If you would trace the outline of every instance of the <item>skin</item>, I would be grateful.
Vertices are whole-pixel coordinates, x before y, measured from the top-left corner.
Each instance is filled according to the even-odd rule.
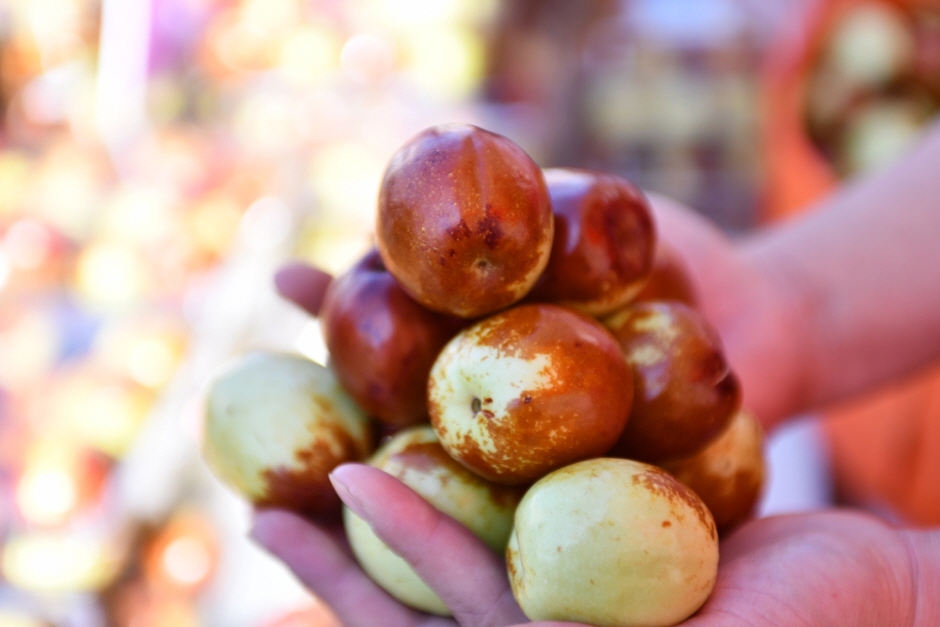
[[[432,365],[440,350],[465,322],[461,319],[445,316],[429,311],[407,296],[394,279],[384,268],[377,253],[373,249],[348,272],[332,281],[322,302],[321,315],[325,341],[331,356],[331,365],[344,387],[358,404],[371,416],[386,424],[401,427],[427,421],[426,382]]]
[[[660,466],[702,498],[714,517],[719,533],[725,535],[752,516],[762,492],[765,476],[765,462],[763,452],[763,431],[750,413],[743,409],[737,413],[723,433],[701,450],[690,456],[661,462]]]
[[[523,150],[508,139],[470,125],[454,124],[430,128],[417,135],[392,156],[380,188],[375,235],[377,247],[388,270],[414,299],[431,310],[473,319],[506,307],[522,298],[536,281],[550,258],[554,228],[550,200],[541,170]]]
[[[507,569],[515,598],[528,616],[548,620],[565,618],[610,627],[667,627],[692,615],[709,597],[716,578],[718,555],[718,535],[712,518],[702,500],[661,468],[630,460],[604,457],[571,464],[544,477],[530,487],[516,512],[514,529],[506,551]]]
[[[843,189],[803,218],[761,231],[734,245],[702,219],[666,199],[651,196],[660,234],[681,252],[698,288],[701,309],[719,332],[731,363],[741,377],[745,402],[768,428],[789,416],[849,397],[913,371],[940,357],[940,290],[936,289],[940,250],[934,241],[940,229],[939,193],[940,127],[934,127],[911,153],[886,170]],[[940,624],[940,530],[904,529],[862,512],[835,510],[828,512],[766,518],[747,523],[722,541],[717,584],[707,604],[683,625],[690,627],[734,626],[881,625],[929,626]],[[333,609],[347,627],[373,624],[376,615],[391,627],[528,625],[555,627],[563,623],[527,623],[510,596],[502,561],[457,524],[435,511],[395,480],[359,465],[343,465],[330,476],[344,503],[373,525],[378,535],[410,562],[454,611],[457,622],[420,615],[392,602],[365,577],[344,550],[341,539],[288,513],[263,511],[255,518],[254,538],[284,562]]]
[[[692,282],[687,269],[679,253],[663,242],[659,242],[656,247],[652,271],[649,280],[633,302],[642,302],[652,300],[676,300],[692,307],[697,305],[696,289]]]
[[[609,454],[613,456],[652,462],[693,454],[718,436],[725,428],[740,405],[741,393],[739,382],[726,360],[719,339],[706,320],[695,310],[681,303],[656,301],[635,304],[604,321],[616,338],[633,373],[635,396],[627,427]]]
[[[232,488],[260,507],[280,507],[317,517],[330,516],[338,512],[340,503],[328,479],[328,473],[340,463],[364,459],[372,450],[372,430],[367,417],[351,400],[330,370],[303,357],[273,352],[257,351],[245,355],[214,380],[207,396],[204,426],[203,454],[213,471]]]
[[[649,205],[643,193],[629,181],[617,176],[585,169],[555,168],[544,171],[555,218],[555,233],[549,262],[534,288],[527,296],[528,300],[560,303],[597,317],[609,314],[628,303],[644,287],[653,268],[655,244],[655,230]]]
[[[507,485],[527,485],[553,470],[577,461],[603,455],[618,439],[626,426],[633,398],[632,377],[618,345],[601,324],[591,318],[552,304],[530,304],[518,306],[486,319],[458,334],[439,355],[428,378],[428,405],[432,423],[445,450],[466,467],[490,481]]]

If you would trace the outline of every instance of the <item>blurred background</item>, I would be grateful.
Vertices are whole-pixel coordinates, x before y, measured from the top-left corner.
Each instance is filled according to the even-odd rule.
[[[0,0],[0,626],[328,627],[336,623],[285,570],[246,540],[250,509],[212,478],[198,455],[202,394],[207,381],[227,359],[248,348],[287,348],[322,361],[324,353],[317,322],[275,296],[271,280],[276,267],[298,257],[338,273],[369,247],[378,183],[391,152],[429,124],[464,120],[510,136],[544,166],[579,165],[612,171],[693,205],[733,236],[796,212],[845,180],[876,167],[901,152],[940,108],[940,3],[923,0],[591,0]],[[778,510],[817,506],[833,497],[826,476],[824,445],[796,438],[813,478],[796,501],[778,500]]]

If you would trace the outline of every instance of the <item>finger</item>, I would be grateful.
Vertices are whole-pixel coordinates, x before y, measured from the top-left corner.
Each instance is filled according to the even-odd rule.
[[[282,297],[293,302],[314,316],[318,315],[327,288],[332,279],[329,273],[304,263],[297,262],[281,268],[276,274],[274,280],[276,288]]]
[[[382,618],[382,624],[391,627],[414,627],[420,624],[447,625],[446,621],[423,622],[425,617],[404,607],[370,580],[330,533],[289,512],[276,510],[263,510],[255,515],[251,535],[261,545],[285,563],[298,578],[304,584],[330,607],[345,627],[374,627],[378,616]]]
[[[417,574],[432,588],[451,610],[460,624],[465,627],[500,627],[526,621],[514,599],[509,585],[504,561],[464,526],[438,511],[420,496],[395,478],[379,470],[361,464],[344,464],[331,472],[331,479],[344,503],[371,526],[374,532],[396,553],[410,563]]]

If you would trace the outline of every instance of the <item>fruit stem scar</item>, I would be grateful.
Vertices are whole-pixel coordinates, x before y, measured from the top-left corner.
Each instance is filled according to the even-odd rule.
[[[475,415],[481,411],[482,407],[482,401],[478,398],[474,397],[471,403],[471,409]]]

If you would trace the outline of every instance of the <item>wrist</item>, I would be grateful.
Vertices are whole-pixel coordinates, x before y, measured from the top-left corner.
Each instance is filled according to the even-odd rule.
[[[912,602],[914,619],[911,623],[912,627],[929,627],[940,625],[940,531],[906,530],[900,532],[908,547],[913,579]]]

